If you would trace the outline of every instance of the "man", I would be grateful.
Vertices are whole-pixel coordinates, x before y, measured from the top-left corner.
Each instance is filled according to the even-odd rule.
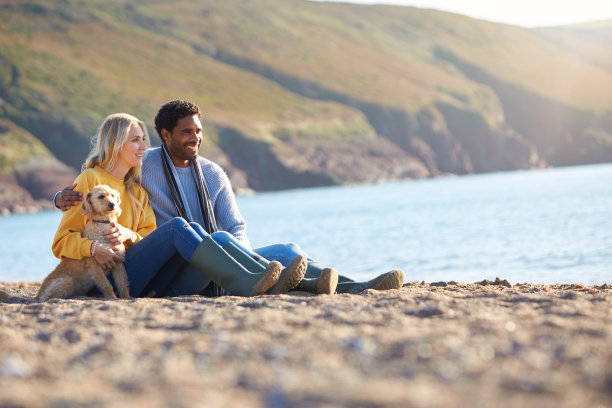
[[[158,226],[177,216],[201,224],[209,234],[217,230],[226,231],[236,239],[238,245],[260,262],[276,260],[285,266],[299,254],[305,254],[296,244],[276,244],[252,250],[246,234],[246,223],[239,211],[229,179],[220,166],[198,155],[202,137],[201,113],[199,107],[187,101],[174,100],[161,107],[155,118],[155,128],[163,143],[161,147],[148,150],[144,158],[142,169],[142,185],[148,192]],[[382,290],[400,288],[404,278],[402,270],[392,270],[368,282],[356,282],[339,274],[333,269],[310,260],[305,277],[294,289],[315,293],[356,293],[369,288]],[[163,281],[163,276],[151,284],[151,291],[161,296],[183,295],[197,293],[215,296],[223,293],[195,269],[185,264],[180,273],[170,281]],[[57,193],[54,199],[55,205],[63,211],[82,200],[82,194],[72,190],[73,186]],[[181,262],[180,258],[169,262]]]

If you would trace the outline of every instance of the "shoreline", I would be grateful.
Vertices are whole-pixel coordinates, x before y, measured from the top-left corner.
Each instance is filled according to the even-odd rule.
[[[31,192],[23,185],[15,180],[0,177],[0,216],[27,214],[56,210],[52,201],[54,193],[71,184],[78,173],[75,169],[68,169],[68,176],[62,173],[58,178],[46,186],[48,193],[42,198],[33,199]],[[429,179],[451,178],[455,177],[476,176],[504,173],[531,172],[554,169],[562,170],[568,168],[599,166],[606,166],[612,163],[591,163],[562,166],[536,166],[528,168],[520,168],[502,171],[478,172],[466,174],[459,174],[440,172],[439,174],[423,178],[404,177],[396,178],[384,178],[374,181],[352,182],[343,183],[339,182],[321,186],[291,187],[273,190],[265,189],[256,190],[247,186],[237,186],[234,191],[236,196],[250,196],[265,193],[319,188],[384,184]]]
[[[603,407],[612,404],[612,286],[522,284],[506,286],[502,279],[496,282],[431,284],[410,281],[402,289],[383,292],[368,290],[360,294],[312,295],[301,292],[248,298],[233,297],[211,298],[196,296],[118,300],[80,298],[42,302],[29,298],[8,297],[0,302],[0,406],[109,406],[118,404],[136,406],[224,406],[229,404],[252,407],[365,406],[462,407],[466,406]],[[0,289],[21,296],[35,296],[39,283],[0,283]]]

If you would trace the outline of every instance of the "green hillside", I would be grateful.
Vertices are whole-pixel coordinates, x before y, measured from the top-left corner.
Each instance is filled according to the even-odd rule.
[[[203,107],[207,140],[201,153],[225,166],[236,186],[264,190],[418,177],[612,161],[612,22],[547,29],[528,29],[481,21],[444,12],[406,7],[309,2],[304,0],[140,1],[97,0],[7,0],[0,5],[0,119],[26,131],[42,142],[58,159],[78,169],[88,150],[89,138],[106,114],[124,110],[145,120],[153,134],[153,115],[161,104],[176,98],[192,100]]]

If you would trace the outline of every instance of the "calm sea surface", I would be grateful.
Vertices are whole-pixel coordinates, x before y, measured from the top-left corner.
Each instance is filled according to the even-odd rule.
[[[406,275],[406,281],[428,281],[453,280],[467,282],[500,277],[512,282],[601,284],[612,283],[612,164],[433,179],[385,184],[294,190],[237,197],[241,211],[248,223],[248,234],[254,247],[276,242],[295,241],[313,258],[335,267],[339,272],[358,279],[369,279],[392,268],[402,268]],[[60,218],[60,211],[36,214],[0,217],[0,281],[10,282],[40,280],[56,266],[57,262],[49,248]]]

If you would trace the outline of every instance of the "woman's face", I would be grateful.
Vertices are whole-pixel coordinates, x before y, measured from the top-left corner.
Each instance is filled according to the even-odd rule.
[[[143,130],[137,125],[132,125],[129,131],[128,138],[124,144],[120,147],[118,158],[118,164],[124,165],[124,166],[129,168],[142,166],[143,157],[146,147],[144,139],[145,136]]]

